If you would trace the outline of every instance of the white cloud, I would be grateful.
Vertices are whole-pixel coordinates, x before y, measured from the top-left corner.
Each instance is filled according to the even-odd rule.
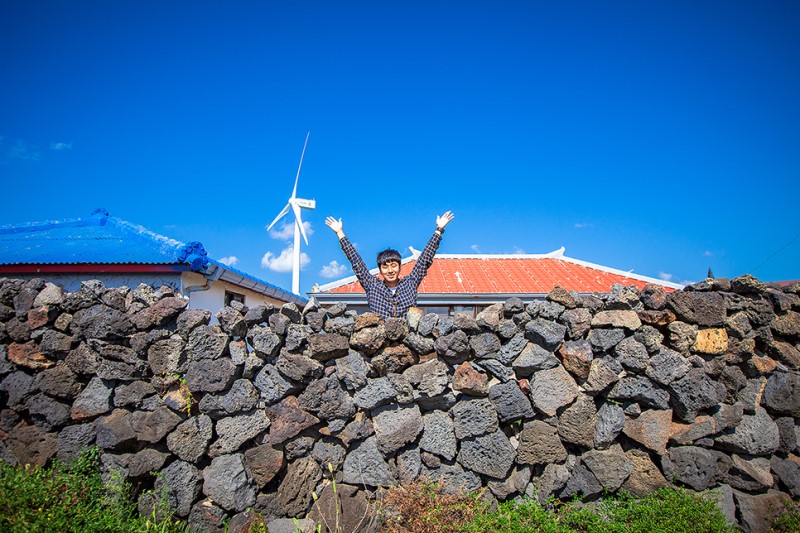
[[[706,257],[712,257],[713,255],[714,254],[710,251],[709,250],[705,251],[703,255]]]
[[[293,268],[293,246],[290,245],[286,248],[277,256],[270,252],[266,252],[261,261],[262,268],[266,268],[278,272],[291,272]],[[300,265],[301,269],[311,262],[308,255],[301,252],[300,257]]]
[[[673,277],[673,275],[668,273],[663,272],[659,272],[659,278],[665,281],[671,281]]]
[[[227,266],[235,266],[238,264],[239,260],[236,256],[230,256],[219,259],[219,262]]]
[[[522,249],[518,247],[515,247],[514,250],[513,254],[523,254],[527,253]]]
[[[73,143],[57,142],[53,143],[51,143],[50,148],[53,150],[57,151],[70,150],[72,147]]]
[[[478,244],[474,244],[469,247],[476,253],[480,253],[479,246]]]
[[[270,236],[274,239],[288,241],[294,239],[294,227],[295,229],[294,221],[290,222],[283,222],[280,227],[280,229],[273,229],[269,231]],[[306,236],[310,236],[314,233],[310,223],[304,221],[303,226],[305,230]]]
[[[591,227],[593,227],[593,224],[589,223],[575,223],[574,226],[575,228],[580,229]]]
[[[29,146],[23,140],[18,140],[8,151],[6,155],[9,158],[14,158],[24,160],[38,161],[40,158],[40,152],[38,146]]]
[[[324,278],[329,279],[339,278],[345,275],[348,270],[346,266],[338,263],[337,261],[333,260],[327,265],[322,268],[320,272],[320,276]]]

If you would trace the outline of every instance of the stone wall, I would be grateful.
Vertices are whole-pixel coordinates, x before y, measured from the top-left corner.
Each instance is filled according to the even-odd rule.
[[[679,292],[665,293],[661,287],[615,287],[610,293],[586,296],[555,289],[546,300],[527,305],[515,298],[485,309],[478,317],[409,314],[407,318],[382,320],[372,313],[358,315],[342,306],[320,307],[225,307],[216,316],[220,325],[209,326],[210,312],[187,309],[187,301],[166,288],[105,288],[100,282],[85,282],[79,292],[67,293],[40,280],[0,280],[0,458],[11,463],[45,464],[51,457],[69,458],[92,444],[101,447],[104,469],[119,471],[143,492],[140,504],[145,511],[150,501],[144,489],[165,487],[176,512],[198,529],[212,531],[233,516],[234,531],[251,518],[250,508],[261,511],[278,530],[297,516],[320,520],[311,492],[330,499],[328,477],[336,475],[351,530],[374,490],[420,478],[441,479],[450,490],[488,488],[487,497],[502,500],[522,495],[593,498],[621,488],[639,496],[671,483],[701,491],[712,488],[723,510],[746,529],[759,531],[778,497],[800,497],[800,466],[797,423],[800,416],[800,285],[780,289],[746,276],[732,280],[710,279]]]

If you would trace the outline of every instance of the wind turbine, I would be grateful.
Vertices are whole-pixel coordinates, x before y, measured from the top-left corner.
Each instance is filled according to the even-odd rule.
[[[315,209],[316,200],[310,200],[298,198],[296,196],[298,181],[310,132],[308,132],[306,137],[297,172],[293,190],[287,204],[267,228],[268,231],[283,217],[291,210],[294,212],[295,218],[293,258],[292,293],[300,295],[299,283],[300,261],[300,238],[301,234],[307,246],[308,241],[301,217],[301,208],[308,209]]]

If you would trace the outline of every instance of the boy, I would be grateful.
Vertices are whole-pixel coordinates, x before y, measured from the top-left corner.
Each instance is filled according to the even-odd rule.
[[[344,234],[342,220],[328,216],[325,223],[336,233],[343,251],[350,262],[359,282],[365,291],[370,309],[384,318],[404,316],[408,310],[416,305],[418,288],[432,262],[439,245],[446,226],[455,216],[448,211],[436,218],[436,229],[418,259],[410,274],[404,278],[400,278],[401,257],[399,252],[393,249],[384,250],[377,255],[377,263],[381,277],[371,275],[364,261]]]

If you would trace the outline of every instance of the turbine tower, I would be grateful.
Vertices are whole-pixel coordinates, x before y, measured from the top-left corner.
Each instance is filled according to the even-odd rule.
[[[287,204],[267,228],[268,231],[283,217],[292,209],[295,217],[294,232],[292,290],[294,294],[300,295],[299,283],[300,263],[300,238],[301,234],[307,246],[308,241],[301,217],[301,209],[315,209],[316,200],[298,199],[296,195],[299,176],[310,132],[308,132],[305,141],[300,160],[292,193]]]

